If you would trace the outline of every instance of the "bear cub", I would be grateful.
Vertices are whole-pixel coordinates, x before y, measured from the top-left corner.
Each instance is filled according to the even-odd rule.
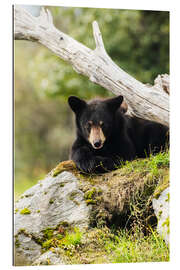
[[[72,147],[71,154],[71,158],[80,170],[86,173],[101,173],[113,170],[122,164],[122,162],[132,160],[136,158],[141,158],[149,156],[151,153],[155,154],[166,149],[168,142],[168,127],[158,123],[130,116],[125,114],[121,107],[123,100],[122,96],[106,99],[94,99],[88,102],[85,101],[75,96],[70,96],[68,102],[76,117],[76,129],[77,137]]]

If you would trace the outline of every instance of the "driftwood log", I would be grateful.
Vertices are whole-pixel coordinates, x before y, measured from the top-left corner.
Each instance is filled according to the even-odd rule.
[[[96,45],[95,51],[90,49],[54,27],[52,15],[49,11],[42,8],[39,17],[34,17],[26,10],[19,6],[15,6],[14,12],[15,24],[14,38],[17,40],[29,40],[38,42],[48,48],[58,56],[71,64],[75,71],[88,77],[94,83],[98,84],[117,95],[123,95],[126,103],[128,104],[128,112],[132,115],[149,120],[152,120],[163,124],[169,126],[169,75],[159,75],[155,81],[155,86],[148,86],[135,79],[115,64],[108,55],[104,47],[101,33],[97,22],[93,21],[93,32]]]

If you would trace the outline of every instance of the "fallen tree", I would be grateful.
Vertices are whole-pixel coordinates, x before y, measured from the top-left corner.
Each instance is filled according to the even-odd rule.
[[[14,38],[17,40],[27,40],[39,42],[60,57],[71,64],[75,71],[88,77],[94,83],[98,84],[117,95],[123,95],[125,100],[128,105],[128,110],[130,114],[135,116],[149,120],[152,120],[163,124],[169,126],[169,75],[159,75],[155,81],[155,86],[148,86],[140,82],[124,71],[114,63],[108,55],[104,47],[101,33],[97,22],[93,21],[93,32],[96,45],[95,51],[90,49],[54,27],[52,15],[49,11],[42,8],[39,17],[34,17],[26,10],[19,6],[15,6],[15,25]]]

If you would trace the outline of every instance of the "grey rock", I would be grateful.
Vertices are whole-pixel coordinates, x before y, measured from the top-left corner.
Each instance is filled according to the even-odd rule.
[[[40,256],[38,257],[40,258],[36,259],[32,265],[57,265],[64,264],[64,263],[60,257],[58,253],[58,249],[54,249],[54,251],[48,251],[44,253]]]
[[[84,199],[84,194],[78,187],[78,181],[76,177],[69,172],[63,172],[55,177],[53,177],[50,172],[45,179],[40,181],[34,186],[25,192],[16,203],[15,206],[16,212],[14,220],[15,222],[14,227],[16,243],[16,253],[25,255],[28,263],[32,263],[40,254],[41,247],[38,243],[37,239],[41,239],[43,236],[43,230],[50,228],[54,228],[62,222],[67,222],[71,225],[80,227],[87,227],[89,223],[89,218],[91,206],[88,207]],[[22,210],[26,208],[31,212],[28,214],[22,214]],[[30,249],[27,251],[28,246]]]
[[[156,199],[154,198],[152,202],[153,204],[153,208],[156,216],[158,220],[157,228],[157,232],[162,236],[166,243],[167,246],[169,243],[169,193],[170,195],[169,187],[168,187],[161,193],[158,199]]]
[[[41,246],[34,241],[30,236],[27,236],[22,233],[17,236],[16,237],[16,241],[18,240],[19,245],[20,246],[16,247],[15,254],[15,265],[28,265],[32,263],[36,257],[37,259],[41,254]]]

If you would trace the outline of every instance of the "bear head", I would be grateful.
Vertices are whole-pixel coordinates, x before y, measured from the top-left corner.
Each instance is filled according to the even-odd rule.
[[[107,99],[95,99],[87,102],[75,96],[69,96],[68,102],[73,112],[75,113],[76,117],[77,133],[82,136],[85,140],[89,142],[94,149],[101,149],[112,133],[115,115],[120,106],[123,101],[123,96],[116,97]]]

